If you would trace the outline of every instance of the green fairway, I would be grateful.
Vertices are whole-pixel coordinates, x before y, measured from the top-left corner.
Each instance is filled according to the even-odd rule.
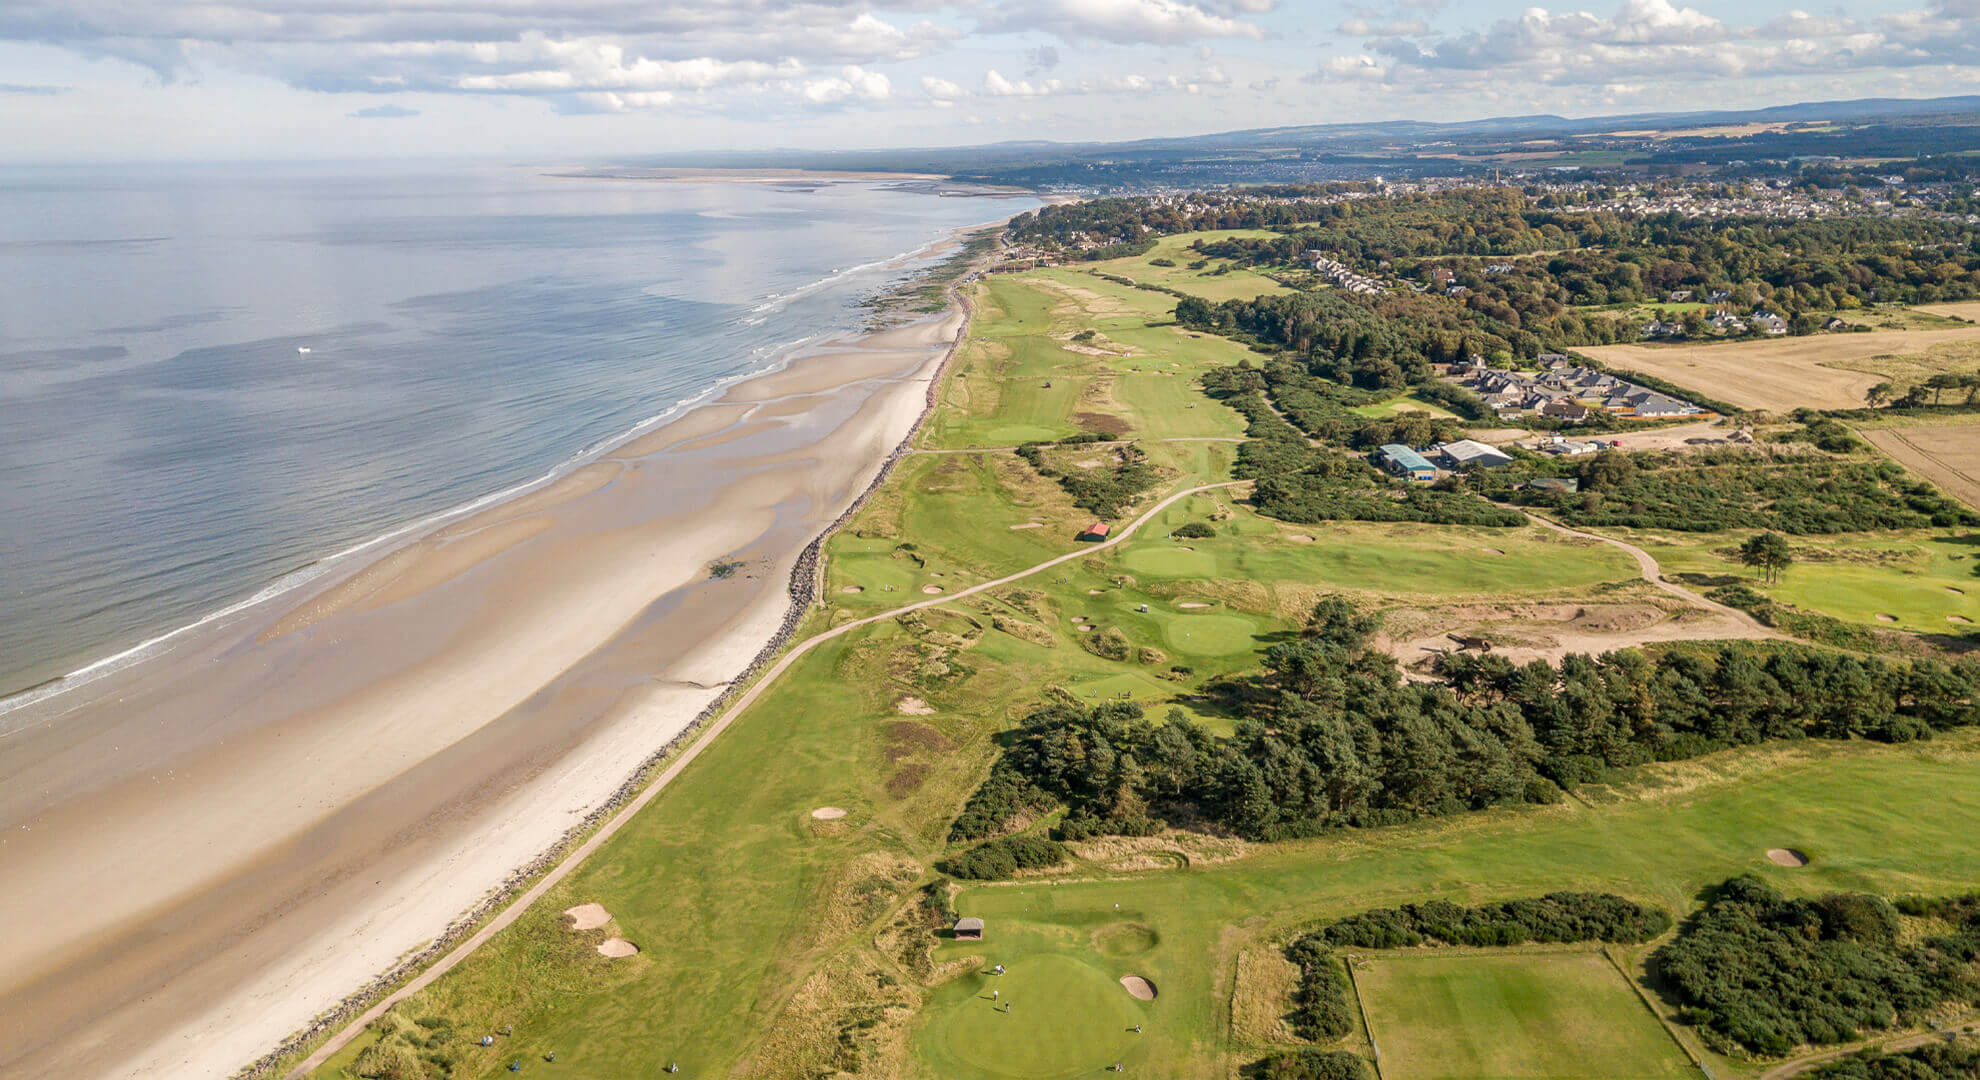
[[[1229,1014],[1229,974],[1242,940],[1232,926],[1303,925],[1376,907],[1439,898],[1469,904],[1565,889],[1614,892],[1679,913],[1689,911],[1700,888],[1747,870],[1798,896],[1833,890],[1942,894],[1967,890],[1980,874],[1980,852],[1961,838],[1980,825],[1980,771],[1973,768],[1980,740],[1963,732],[1923,745],[1896,747],[1825,744],[1732,751],[1688,762],[1644,767],[1644,783],[1612,793],[1583,789],[1588,800],[1545,809],[1502,810],[1394,828],[1352,831],[1335,838],[1268,845],[1241,860],[1106,880],[970,888],[956,900],[959,911],[985,918],[1000,941],[1078,958],[1095,956],[1091,928],[1127,918],[1154,929],[1161,944],[1134,962],[1162,988],[1161,1005],[1199,1009],[1185,1031],[1172,1019],[1148,1036],[1162,1051],[1136,1072],[1170,1079],[1222,1074],[1201,1058],[1222,1046]],[[1810,866],[1790,871],[1767,862],[1764,852],[1774,846],[1796,847],[1814,857]]]
[[[1610,1080],[1616,1078],[1693,1077],[1700,1075],[1621,976],[1599,952],[1461,956],[1379,954],[1358,965],[1354,976],[1385,1080]]]
[[[1352,411],[1362,416],[1374,419],[1386,419],[1405,412],[1423,412],[1435,417],[1455,417],[1456,414],[1441,406],[1410,395],[1406,395],[1389,401],[1374,405],[1356,407]]]
[[[1166,620],[1163,631],[1165,640],[1177,652],[1190,655],[1223,655],[1242,651],[1249,652],[1258,646],[1256,635],[1259,626],[1252,620],[1226,615],[1186,615]]]
[[[1736,549],[1752,532],[1709,534],[1648,534],[1609,530],[1647,548],[1667,571],[1733,578],[1778,600],[1852,622],[1929,634],[1967,635],[1980,627],[1980,542],[1957,534],[1920,532],[1788,538],[1797,560],[1774,584],[1767,584],[1736,559]]]
[[[957,1080],[988,1078],[1019,1080],[1054,1080],[1095,1074],[1115,1063],[1135,1060],[1139,1037],[1131,1028],[1149,1023],[1159,1002],[1139,1002],[1130,996],[1114,975],[1091,963],[1065,956],[1045,954],[1000,960],[1007,967],[1004,976],[974,972],[940,988],[924,1006],[931,1019],[917,1041],[924,1059],[936,1075]],[[993,954],[999,951],[987,942],[958,945]]]
[[[1139,283],[1158,285],[1214,301],[1251,298],[1262,295],[1278,295],[1293,292],[1270,278],[1221,258],[1209,258],[1189,250],[1189,245],[1200,240],[1207,243],[1232,237],[1275,238],[1280,234],[1262,230],[1214,230],[1160,237],[1152,250],[1143,255],[1091,263],[1093,270],[1127,277]],[[1173,262],[1173,266],[1156,265],[1155,260]],[[1192,266],[1198,262],[1207,263],[1199,268]]]

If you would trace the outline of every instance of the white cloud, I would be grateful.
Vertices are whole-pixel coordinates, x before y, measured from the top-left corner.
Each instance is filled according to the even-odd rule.
[[[950,80],[932,76],[925,76],[920,80],[924,94],[937,107],[951,107],[969,93],[960,85]]]
[[[1238,37],[1263,38],[1262,29],[1235,16],[1265,12],[1273,6],[1270,0],[1241,0],[1207,7],[1181,0],[1005,0],[983,17],[981,28],[995,32],[1045,31],[1071,42],[1094,42],[1178,44],[1206,38]]]
[[[842,69],[838,77],[808,81],[803,84],[802,95],[805,100],[814,104],[836,104],[856,100],[870,102],[884,101],[892,96],[891,82],[885,74],[868,71],[856,65],[848,65]]]

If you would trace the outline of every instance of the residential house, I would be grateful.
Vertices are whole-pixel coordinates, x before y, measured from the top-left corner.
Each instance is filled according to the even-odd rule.
[[[1781,316],[1767,312],[1755,312],[1751,317],[1751,322],[1755,328],[1760,330],[1770,336],[1781,336],[1788,333],[1788,324]]]
[[[1558,400],[1548,402],[1538,410],[1543,417],[1576,423],[1586,421],[1593,412],[1589,407],[1574,401]]]

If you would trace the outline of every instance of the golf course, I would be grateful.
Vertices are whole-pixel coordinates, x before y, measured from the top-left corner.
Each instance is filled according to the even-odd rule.
[[[1272,646],[1299,640],[1317,603],[1331,596],[1399,623],[1678,602],[1646,583],[1627,551],[1547,528],[1362,521],[1287,522],[1260,515],[1233,471],[1248,423],[1201,379],[1257,355],[1235,341],[1177,326],[1172,295],[1103,278],[1102,273],[1220,300],[1282,289],[1254,271],[1195,268],[1187,234],[1132,259],[984,277],[967,285],[972,331],[943,375],[932,412],[885,483],[824,545],[822,582],[795,642],[837,632],[803,651],[606,841],[484,945],[312,1070],[317,1079],[511,1076],[629,1077],[835,1077],[1064,1080],[1112,1071],[1157,1078],[1239,1077],[1266,1055],[1312,1044],[1275,1020],[1294,1008],[1290,978],[1261,976],[1297,933],[1368,908],[1443,899],[1466,905],[1571,890],[1610,892],[1684,918],[1716,882],[1750,871],[1784,892],[1963,893],[1980,877],[1980,734],[1968,729],[1907,744],[1798,738],[1631,766],[1559,797],[1260,842],[1215,825],[1066,838],[1064,860],[997,880],[964,880],[936,869],[970,845],[950,839],[952,824],[1034,709],[1120,702],[1220,737],[1257,724],[1218,690],[1259,670]],[[1655,989],[1650,944],[1505,950],[1420,948],[1357,952],[1354,1031],[1337,1042],[1383,1079],[1660,1077],[1757,1077],[1772,1062],[1713,1052]],[[1940,532],[1832,538],[1768,592],[1836,618],[1941,632],[1960,611],[1980,550]],[[1734,535],[1650,536],[1613,531],[1652,552],[1668,573],[1740,574]],[[1043,841],[1068,815],[1051,807],[1015,816],[1002,835]],[[566,910],[600,904],[608,921],[579,930]],[[950,933],[958,915],[985,921],[981,941]],[[1807,852],[1808,866],[1776,866],[1767,851]],[[1418,406],[1400,392],[1371,419]],[[638,948],[615,958],[599,951],[609,938]]]

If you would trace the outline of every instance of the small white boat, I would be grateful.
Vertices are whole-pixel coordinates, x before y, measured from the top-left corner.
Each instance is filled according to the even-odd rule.
[[[297,347],[297,351],[299,355],[309,355],[313,350],[309,347]]]

